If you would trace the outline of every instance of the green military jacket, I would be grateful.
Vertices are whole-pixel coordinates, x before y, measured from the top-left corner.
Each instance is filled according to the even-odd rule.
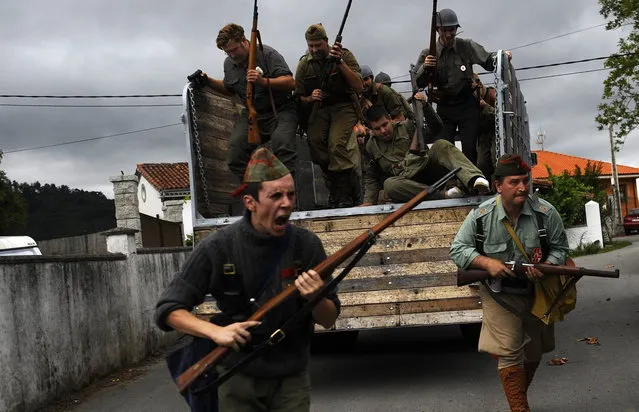
[[[455,38],[453,46],[449,48],[444,48],[441,43],[437,40],[437,72],[439,83],[437,84],[438,90],[444,96],[455,96],[463,89],[470,86],[472,82],[473,68],[473,63],[482,66],[485,70],[494,71],[494,60],[495,52],[487,52],[484,47],[470,39]],[[417,70],[416,74],[418,87],[425,87],[427,84],[427,77],[425,76],[424,63],[425,58],[429,53],[429,49],[423,49],[420,53],[416,64]]]
[[[410,178],[416,174],[415,167],[415,160],[418,160],[417,168],[420,168],[427,163],[427,157],[410,156],[409,151],[411,143],[415,130],[415,124],[411,119],[406,121],[398,122],[393,125],[393,138],[388,142],[383,141],[380,137],[374,136],[368,140],[365,147],[364,180],[365,191],[364,198],[364,203],[377,203],[377,197],[379,192],[383,186],[384,180],[392,176],[405,176]]]
[[[295,94],[302,96],[310,96],[315,89],[320,89],[328,60],[327,58],[319,59],[314,59],[311,54],[307,52],[299,60],[295,76],[296,85]],[[327,87],[324,91],[327,95],[323,101],[324,104],[351,102],[351,95],[353,91],[337,67],[336,69],[330,76]],[[343,49],[342,59],[347,66],[356,73],[360,72],[359,64],[352,53],[347,49]]]
[[[508,219],[498,195],[484,202],[469,213],[454,239],[450,249],[450,257],[457,266],[464,269],[468,268],[473,260],[480,255],[476,247],[477,221],[481,219],[485,238],[483,246],[486,256],[506,261],[514,260],[520,262],[526,262],[525,258],[504,226],[503,221]],[[514,227],[515,232],[521,241],[529,257],[534,249],[541,247],[535,211],[541,212],[548,239],[549,253],[546,260],[554,264],[564,264],[569,250],[568,241],[561,217],[555,208],[548,202],[533,195],[525,203],[522,212]]]
[[[363,92],[363,97],[368,101],[361,106],[365,108],[372,105],[380,105],[384,106],[388,114],[393,118],[403,112],[405,119],[415,119],[412,108],[400,93],[385,85],[377,82],[370,90]]]

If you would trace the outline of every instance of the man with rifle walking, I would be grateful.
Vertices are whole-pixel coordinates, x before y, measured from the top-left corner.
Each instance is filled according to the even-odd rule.
[[[352,129],[359,120],[357,109],[357,95],[362,92],[363,86],[358,62],[349,50],[342,47],[338,40],[330,47],[326,31],[321,24],[313,24],[305,32],[308,51],[299,61],[295,76],[296,90],[301,106],[309,111],[307,132],[311,158],[314,163],[319,165],[326,177],[329,196],[332,201],[331,207],[351,207],[357,201],[361,166],[357,138]]]
[[[244,29],[239,25],[232,23],[225,26],[220,30],[216,40],[217,47],[228,55],[224,62],[224,80],[211,78],[205,73],[201,73],[201,83],[226,96],[238,96],[245,105],[252,104],[257,112],[257,124],[262,142],[270,140],[273,151],[294,176],[297,153],[296,146],[296,133],[298,120],[296,107],[292,98],[295,82],[289,67],[280,53],[271,47],[264,45],[253,44],[246,39]],[[250,121],[247,109],[242,111],[233,129],[227,154],[227,161],[230,171],[242,181],[247,163],[252,151],[257,147],[249,143],[248,130]],[[254,85],[252,102],[247,102],[247,82]],[[250,53],[256,53],[256,68],[248,67]]]
[[[243,182],[242,200],[246,210],[242,219],[215,232],[199,242],[180,271],[163,293],[156,307],[156,322],[161,329],[167,331],[173,330],[212,341],[217,345],[235,349],[217,366],[217,373],[224,374],[246,354],[253,344],[259,344],[317,293],[325,284],[319,274],[311,269],[326,259],[326,254],[319,238],[314,233],[288,222],[295,203],[295,186],[290,171],[270,152],[263,147],[254,152],[247,167]],[[315,322],[328,329],[334,324],[339,312],[340,302],[333,289],[312,310],[300,323],[286,333],[285,339],[261,353],[217,389],[219,394],[219,411],[279,411],[308,412],[310,408],[309,348]],[[261,323],[247,320],[259,307],[292,284],[298,289],[300,295],[288,299],[269,312]],[[211,322],[199,319],[190,312],[194,306],[201,304],[208,293],[213,296],[220,311]]]
[[[454,143],[457,134],[462,144],[462,151],[471,162],[477,165],[477,151],[476,147],[480,113],[479,103],[473,92],[472,86],[473,64],[477,64],[489,71],[493,71],[495,52],[487,52],[484,47],[470,39],[462,39],[456,37],[457,30],[460,26],[456,13],[450,9],[443,9],[437,12],[435,20],[437,26],[431,28],[431,39],[434,39],[435,29],[439,36],[437,42],[431,41],[434,48],[421,50],[416,65],[417,86],[422,87],[429,85],[429,80],[436,79],[436,84],[430,85],[437,88],[436,96],[429,96],[429,101],[437,102],[437,112],[445,125],[439,137]],[[511,53],[507,52],[510,60]]]
[[[482,325],[478,350],[498,357],[498,369],[506,397],[512,411],[522,412],[529,411],[527,391],[543,354],[554,349],[554,328],[551,321],[542,321],[531,313],[539,302],[540,285],[547,280],[539,270],[529,266],[526,271],[527,278],[518,278],[503,262],[508,261],[564,265],[569,248],[566,233],[559,214],[551,204],[530,194],[531,168],[517,155],[504,155],[498,159],[493,182],[498,195],[482,203],[468,215],[451,245],[450,258],[462,269],[472,268],[486,270],[490,275],[490,280],[479,287],[483,312]]]

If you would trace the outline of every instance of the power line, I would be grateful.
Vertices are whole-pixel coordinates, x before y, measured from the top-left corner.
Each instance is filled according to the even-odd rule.
[[[113,98],[147,98],[170,97],[182,97],[182,94],[144,94],[122,95],[33,95],[11,94],[4,94],[0,96],[0,97],[7,98],[35,98],[58,99],[84,99]]]
[[[61,146],[90,141],[92,141],[109,138],[139,133],[155,130],[176,126],[181,125],[181,123],[174,123],[165,125],[136,130],[120,133],[97,137],[83,139],[72,141],[53,144],[19,149],[4,151],[4,155],[5,154],[15,153],[20,152],[48,148]]]
[[[545,39],[536,41],[515,47],[508,49],[510,50],[514,50],[538,44],[563,37],[581,32],[593,29],[599,27],[604,26],[608,23],[603,23],[589,27],[566,33]]]
[[[571,72],[542,76],[532,77],[528,78],[518,79],[519,82],[534,80],[544,79],[574,75],[581,74],[610,70],[609,68],[600,68],[596,69],[586,70]],[[404,91],[399,91],[399,93],[412,93],[412,90],[406,90]],[[485,83],[485,85],[490,85],[493,83]],[[399,83],[401,82],[396,82]]]
[[[105,105],[69,105],[47,104],[20,104],[0,103],[0,107],[40,107],[63,108],[120,108],[143,107],[178,107],[183,105],[181,104],[127,104]]]

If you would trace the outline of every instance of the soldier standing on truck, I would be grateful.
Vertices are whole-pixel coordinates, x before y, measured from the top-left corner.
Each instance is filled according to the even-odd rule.
[[[458,174],[458,178],[467,186],[475,189],[484,194],[489,190],[488,182],[477,168],[452,144],[443,140],[439,140],[423,153],[419,152],[414,122],[410,120],[394,123],[383,106],[373,106],[365,113],[373,135],[366,144],[366,162],[364,166],[364,181],[365,185],[364,206],[377,203],[379,192],[383,187],[386,196],[395,202],[406,202],[451,170],[459,166],[463,169]],[[461,197],[462,191],[455,186],[444,193],[443,197],[448,198]]]
[[[476,148],[480,114],[479,103],[473,94],[472,83],[473,64],[477,64],[489,71],[493,71],[495,52],[487,52],[484,47],[470,39],[456,38],[457,28],[461,27],[456,14],[452,9],[443,9],[438,12],[437,23],[438,40],[436,44],[437,56],[429,55],[429,50],[425,49],[420,52],[416,65],[417,69],[417,83],[419,87],[425,87],[427,82],[426,70],[436,68],[439,84],[435,84],[438,96],[437,105],[437,112],[443,121],[444,127],[438,138],[445,139],[454,144],[457,134],[462,144],[462,151],[472,163],[477,164],[477,152]],[[506,54],[511,58],[511,51]]]
[[[295,161],[297,156],[296,143],[296,133],[298,120],[296,107],[292,98],[295,82],[289,67],[279,52],[266,44],[257,48],[257,70],[247,70],[250,42],[246,39],[243,27],[233,23],[225,26],[219,31],[216,41],[217,47],[225,52],[227,56],[224,62],[224,79],[220,80],[209,77],[206,73],[202,73],[204,83],[219,93],[228,96],[238,96],[244,104],[246,100],[247,81],[255,84],[254,97],[254,105],[258,114],[258,123],[262,141],[270,140],[273,151],[291,172],[295,176]],[[243,109],[233,129],[227,154],[228,169],[242,181],[247,163],[255,147],[248,143],[248,115],[246,109]]]
[[[322,24],[313,24],[305,32],[308,51],[299,61],[295,76],[296,92],[302,106],[308,108],[315,106],[308,122],[307,132],[311,158],[314,163],[320,166],[326,178],[329,197],[332,201],[331,207],[352,207],[357,197],[358,182],[361,166],[360,155],[356,136],[352,129],[359,120],[356,108],[357,96],[363,89],[359,65],[353,54],[338,43],[329,46],[327,34]],[[325,73],[329,60],[334,58],[337,63],[332,73]],[[323,77],[330,75],[326,90],[321,89]]]
[[[451,245],[450,257],[461,269],[473,268],[486,270],[491,276],[491,281],[481,285],[479,290],[483,312],[483,318],[478,350],[498,356],[498,369],[506,397],[512,411],[529,412],[527,391],[543,354],[554,349],[554,327],[552,323],[548,325],[532,315],[531,310],[535,301],[536,286],[543,274],[534,268],[528,268],[527,279],[516,278],[513,272],[505,265],[504,261],[526,261],[534,263],[564,264],[569,250],[567,238],[561,218],[555,208],[549,203],[530,195],[530,167],[517,155],[503,155],[495,168],[495,185],[498,195],[482,203],[468,215]]]
[[[217,372],[222,375],[245,354],[251,340],[260,343],[318,292],[325,283],[319,274],[311,269],[327,258],[320,239],[311,231],[289,223],[296,197],[294,181],[289,171],[271,152],[262,146],[254,152],[247,167],[244,180],[242,200],[246,210],[242,219],[215,232],[199,242],[180,271],[163,293],[156,307],[156,322],[163,331],[175,330],[194,336],[211,339],[218,345],[235,349],[217,365]],[[341,302],[333,290],[313,308],[311,315],[288,332],[282,342],[261,353],[217,389],[219,411],[281,411],[308,412],[310,408],[310,381],[309,372],[310,344],[315,322],[326,328],[333,326],[339,312]],[[262,322],[246,321],[260,305],[279,293],[294,283],[301,297],[289,299],[267,314]],[[198,318],[190,312],[197,305],[201,304],[208,292],[214,297],[221,312],[213,317],[213,323]]]

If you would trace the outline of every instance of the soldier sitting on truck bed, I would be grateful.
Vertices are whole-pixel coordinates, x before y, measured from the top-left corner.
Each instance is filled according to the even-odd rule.
[[[387,197],[396,202],[406,202],[449,171],[459,166],[463,169],[456,175],[466,187],[471,188],[481,193],[489,192],[489,183],[478,168],[471,163],[454,145],[444,140],[439,140],[423,153],[418,152],[418,143],[415,131],[415,124],[411,121],[392,123],[389,115],[382,106],[372,106],[365,114],[372,131],[372,136],[366,144],[366,162],[364,166],[364,178],[365,190],[363,206],[375,204],[382,186]],[[462,191],[455,186],[439,196],[446,198],[461,197]]]
[[[400,94],[388,86],[381,83],[375,83],[373,79],[373,73],[369,66],[361,65],[360,70],[364,86],[362,94],[361,104],[363,111],[374,105],[382,105],[390,115],[393,121],[402,121],[408,119],[414,119],[413,109]]]

